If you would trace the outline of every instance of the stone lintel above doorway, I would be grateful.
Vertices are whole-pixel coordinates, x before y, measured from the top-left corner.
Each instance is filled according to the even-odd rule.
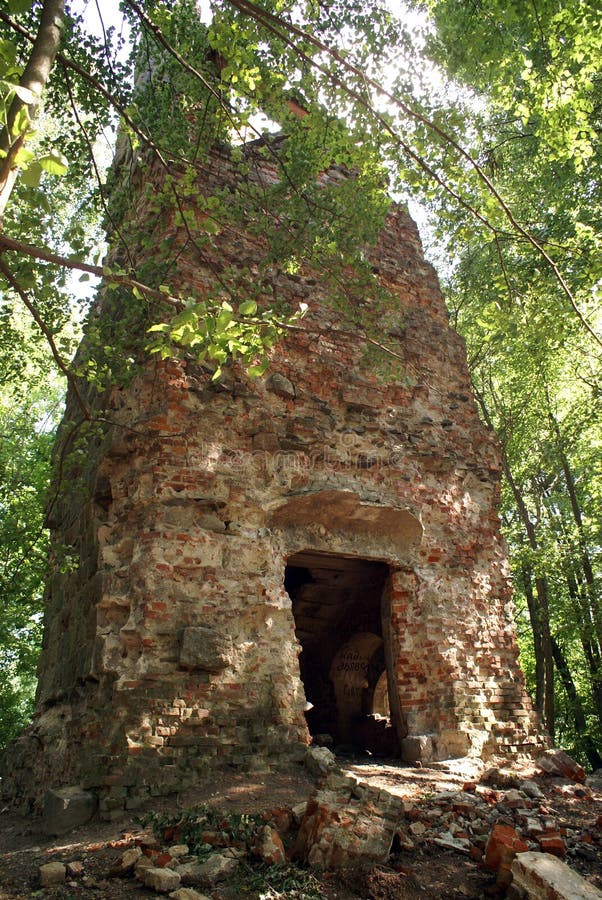
[[[357,536],[364,535],[374,540],[380,536],[386,537],[387,542],[406,548],[419,546],[422,540],[423,528],[417,517],[407,509],[361,502],[360,496],[351,491],[337,490],[326,490],[292,496],[270,513],[269,522],[270,526],[302,528],[310,526],[320,526],[328,532],[350,532]]]

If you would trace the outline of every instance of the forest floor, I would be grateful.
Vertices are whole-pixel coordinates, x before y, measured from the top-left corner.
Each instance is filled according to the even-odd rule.
[[[505,895],[495,884],[496,874],[483,867],[484,832],[500,823],[515,827],[522,835],[538,821],[550,832],[562,835],[566,862],[592,885],[602,890],[602,780],[595,776],[584,786],[566,779],[542,775],[533,765],[493,771],[468,760],[419,768],[365,758],[337,759],[342,769],[405,799],[409,817],[387,863],[365,870],[314,876],[288,866],[279,875],[275,867],[241,864],[235,875],[201,891],[213,900],[328,898],[332,900],[453,900]],[[61,838],[45,837],[39,819],[19,817],[6,808],[0,812],[0,900],[19,900],[33,897],[71,900],[83,897],[111,900],[157,897],[130,873],[117,877],[116,864],[127,849],[139,844],[146,814],[168,814],[177,818],[181,811],[205,803],[227,816],[233,813],[255,814],[267,810],[296,807],[315,791],[315,781],[302,769],[288,774],[215,776],[207,786],[176,800],[157,800],[135,815],[124,813],[123,819],[109,823],[93,821]],[[65,882],[49,887],[40,887],[39,867],[53,860],[69,864]],[[516,802],[516,794],[527,780],[541,792],[536,800]],[[448,849],[436,841],[444,834],[469,849]],[[294,842],[294,830],[283,835],[285,846]],[[523,807],[530,804],[528,819]]]

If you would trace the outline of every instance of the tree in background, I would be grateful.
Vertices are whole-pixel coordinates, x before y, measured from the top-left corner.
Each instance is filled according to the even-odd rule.
[[[47,496],[50,476],[50,459],[56,426],[62,409],[62,384],[52,373],[47,349],[24,317],[2,305],[0,389],[0,594],[2,601],[0,620],[0,747],[23,727],[32,711],[36,664],[40,649],[44,583],[48,570],[48,543],[44,520],[44,500]]]
[[[599,331],[601,324],[601,197],[602,37],[598,4],[586,2],[487,3],[461,4],[435,0],[429,4],[435,27],[425,51],[472,92],[468,101],[475,113],[462,119],[471,136],[472,151],[512,210],[513,217],[536,243],[505,227],[475,229],[473,218],[437,197],[432,200],[440,221],[437,237],[444,247],[463,247],[453,262],[448,291],[458,329],[467,337],[473,382],[486,421],[499,432],[504,456],[505,481],[503,516],[510,544],[519,610],[527,610],[532,629],[524,652],[536,702],[551,733],[596,767],[602,734],[601,671],[602,607],[600,504],[602,485],[599,453],[602,440]],[[458,116],[456,108],[441,111],[442,118]],[[570,297],[557,276],[561,271]]]

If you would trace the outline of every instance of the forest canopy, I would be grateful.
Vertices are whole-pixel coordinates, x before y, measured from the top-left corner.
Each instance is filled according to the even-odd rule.
[[[553,736],[594,767],[602,744],[601,421],[602,288],[601,216],[602,31],[598,4],[584,0],[538,0],[533,4],[439,0],[400,7],[394,14],[386,4],[340,0],[334,3],[221,0],[197,8],[193,2],[122,1],[128,41],[112,26],[95,33],[61,0],[5,0],[0,9],[0,110],[0,282],[0,412],[3,438],[0,501],[2,612],[0,616],[0,740],[6,741],[28,717],[39,639],[43,583],[48,571],[44,504],[52,503],[50,455],[61,378],[72,385],[84,418],[91,416],[82,383],[101,387],[128,376],[137,354],[124,354],[117,333],[90,321],[86,330],[94,352],[74,357],[84,314],[74,296],[74,278],[102,277],[110,290],[139,304],[143,349],[164,356],[190,353],[213,364],[216,376],[235,358],[254,376],[266,371],[272,346],[303,311],[273,307],[259,314],[256,300],[273,258],[293,273],[301,258],[318,266],[344,314],[355,317],[354,292],[371,289],[361,248],[375,238],[393,194],[419,205],[430,222],[429,241],[440,268],[453,324],[466,337],[474,390],[484,420],[500,437],[505,475],[502,517],[511,552],[523,661],[534,700]],[[281,161],[283,187],[272,192],[262,220],[268,249],[259,278],[225,277],[207,297],[181,296],[169,279],[170,249],[152,268],[135,263],[135,235],[123,225],[128,165],[134,157],[184,174],[176,188],[168,178],[159,202],[175,209],[198,247],[238,214],[219,196],[208,198],[201,225],[186,218],[185,206],[208,149],[218,140],[236,146],[274,128],[288,135]],[[324,201],[316,196],[316,175],[333,161],[357,172],[357,188]],[[117,164],[107,172],[97,157],[102,135],[118,127]],[[386,359],[389,348],[361,321],[367,341]],[[53,566],[77,565],[66,553],[51,560]],[[351,265],[358,277],[351,287],[340,274]],[[110,264],[103,260],[105,231],[113,249]]]

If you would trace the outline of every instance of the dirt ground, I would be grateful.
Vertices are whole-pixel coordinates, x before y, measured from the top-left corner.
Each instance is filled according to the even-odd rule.
[[[140,819],[148,812],[173,812],[207,803],[224,812],[256,813],[277,807],[292,807],[308,799],[316,783],[301,766],[296,772],[258,776],[218,775],[205,787],[175,798],[158,800],[145,809],[111,824],[94,821],[59,839],[44,836],[38,818],[21,818],[6,808],[0,812],[0,900],[17,900],[33,897],[73,900],[84,897],[112,900],[158,896],[131,877],[110,877],[110,871],[116,860],[133,842],[133,835],[141,830]],[[484,869],[481,861],[437,845],[433,840],[418,841],[411,850],[398,848],[386,863],[366,873],[349,872],[338,875],[327,873],[319,876],[320,890],[329,900],[409,900],[454,900],[495,895],[493,874]],[[517,778],[536,777],[545,796],[541,806],[570,835],[586,836],[567,855],[566,862],[602,891],[602,830],[596,832],[594,825],[602,815],[602,789],[577,790],[562,779],[544,778],[524,769]],[[483,766],[469,761],[439,768],[409,768],[393,763],[386,764],[365,759],[339,760],[343,768],[416,804],[416,809],[427,816],[437,792],[459,790],[467,780],[478,781],[483,775]],[[304,898],[294,885],[288,890],[263,884],[255,887],[246,880],[222,883],[205,892],[215,900],[239,900],[262,897],[271,900],[281,897]],[[59,886],[41,889],[37,872],[42,864],[53,861],[80,863],[81,871]]]

